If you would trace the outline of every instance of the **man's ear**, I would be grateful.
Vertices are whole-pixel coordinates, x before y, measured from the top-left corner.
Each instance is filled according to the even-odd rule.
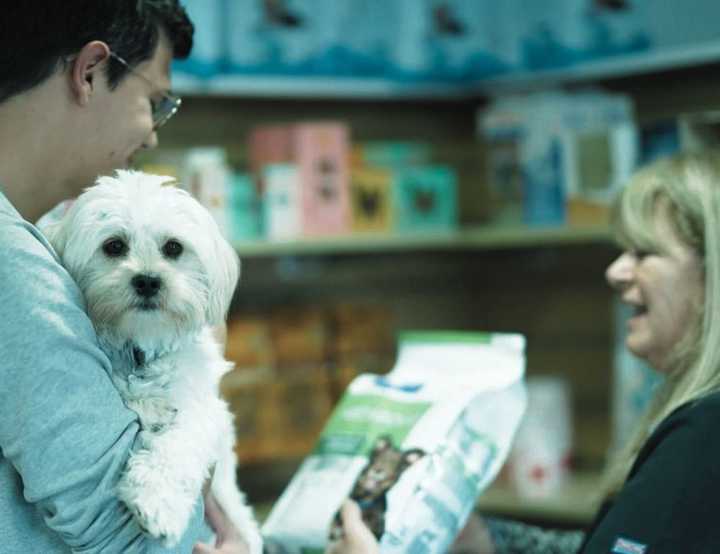
[[[98,77],[103,69],[104,63],[110,56],[110,48],[105,42],[99,41],[93,41],[86,44],[79,52],[73,61],[73,65],[71,75],[71,89],[74,97],[82,106],[88,103],[94,89],[93,80]]]

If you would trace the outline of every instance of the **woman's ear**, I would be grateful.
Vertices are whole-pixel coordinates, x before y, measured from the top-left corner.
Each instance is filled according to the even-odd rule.
[[[94,79],[99,76],[104,67],[104,63],[110,56],[110,48],[105,42],[99,41],[93,41],[86,44],[72,61],[71,80],[71,91],[73,96],[80,105],[87,105],[94,90]]]

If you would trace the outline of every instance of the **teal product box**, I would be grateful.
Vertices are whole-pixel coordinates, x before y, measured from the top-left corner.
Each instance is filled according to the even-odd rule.
[[[457,228],[458,219],[457,196],[457,177],[453,169],[445,166],[422,166],[420,167],[410,167],[396,170],[392,186],[393,228],[399,232],[429,231],[436,230],[453,230]]]
[[[259,239],[262,234],[260,200],[257,194],[257,189],[251,174],[234,172],[230,177],[228,184],[227,206],[229,211],[228,216],[229,237],[231,242]]]

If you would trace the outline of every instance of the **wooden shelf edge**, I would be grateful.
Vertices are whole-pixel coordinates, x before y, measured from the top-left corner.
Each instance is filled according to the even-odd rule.
[[[234,246],[241,257],[296,255],[366,254],[390,252],[402,252],[420,250],[460,250],[465,249],[476,250],[507,249],[531,247],[550,247],[575,244],[590,244],[594,243],[611,244],[611,233],[609,227],[601,225],[583,227],[563,226],[541,227],[513,226],[483,226],[454,231],[382,234],[372,233],[360,233],[336,236],[269,241],[248,241],[236,242]]]

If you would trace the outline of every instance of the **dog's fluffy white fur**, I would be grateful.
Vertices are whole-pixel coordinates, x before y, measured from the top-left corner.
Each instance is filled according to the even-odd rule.
[[[174,179],[132,171],[118,171],[114,177],[102,177],[81,195],[61,220],[42,229],[81,290],[101,344],[113,364],[112,379],[127,405],[138,414],[141,427],[139,447],[131,455],[118,487],[119,498],[130,508],[143,528],[172,547],[181,538],[212,467],[211,491],[226,514],[247,541],[252,554],[260,554],[263,548],[257,523],[236,484],[233,422],[226,404],[219,396],[219,380],[230,368],[209,328],[223,321],[239,276],[239,260],[207,210],[184,191],[168,184]]]

